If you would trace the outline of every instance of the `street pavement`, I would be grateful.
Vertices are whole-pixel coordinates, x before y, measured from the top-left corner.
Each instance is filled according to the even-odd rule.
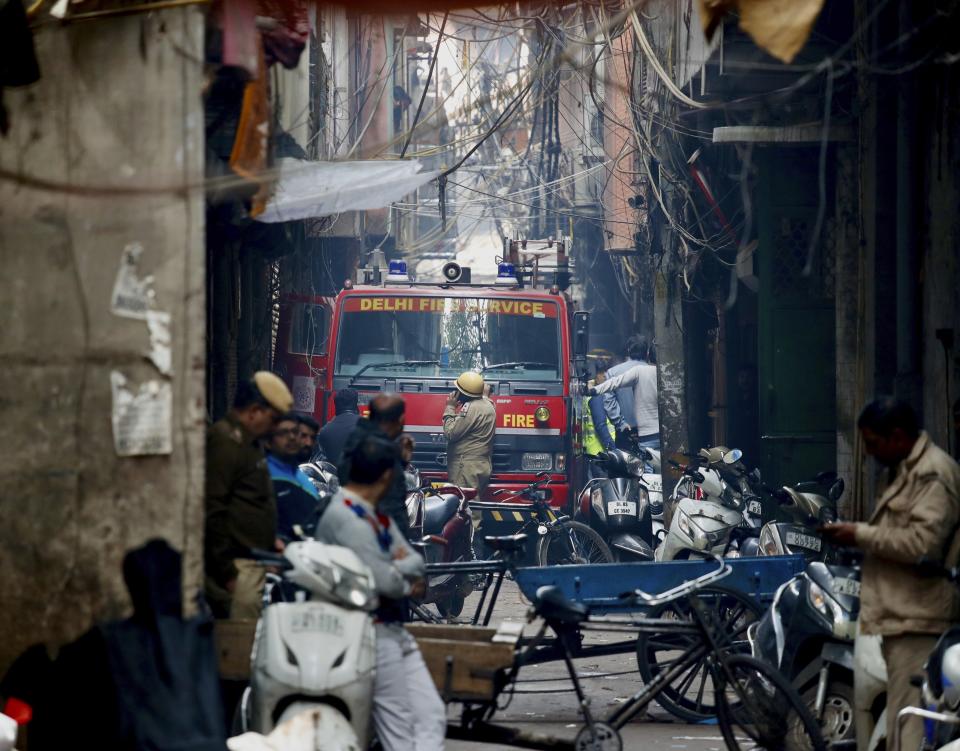
[[[572,687],[562,661],[525,667],[520,671],[517,692],[509,703],[502,696],[501,705],[507,705],[495,714],[493,722],[571,741],[583,723]],[[717,725],[689,724],[675,719],[654,703],[647,714],[631,722],[622,732],[625,749],[669,749],[677,751],[719,751],[725,747]],[[590,701],[590,709],[601,720],[642,687],[634,652],[622,655],[577,659],[575,663]],[[513,581],[504,581],[491,624],[495,625],[503,621],[525,621],[529,604]],[[471,741],[448,741],[447,748],[451,751],[495,751],[508,747]],[[625,635],[590,632],[587,636],[587,643],[622,640]],[[468,600],[459,621],[472,615],[479,595],[475,592]],[[450,722],[457,722],[458,704],[450,705]],[[525,634],[532,635],[536,629],[536,624],[526,626]]]

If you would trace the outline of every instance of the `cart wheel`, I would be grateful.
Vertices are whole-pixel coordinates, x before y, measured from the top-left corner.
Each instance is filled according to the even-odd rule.
[[[435,604],[441,616],[445,618],[454,617],[458,617],[462,612],[464,605],[464,597],[459,594],[455,594],[448,599],[438,600]]]
[[[588,725],[581,728],[576,737],[574,743],[575,751],[622,751],[623,746],[621,737],[617,729],[604,722],[593,722],[592,727]]]
[[[705,661],[693,666],[678,676],[656,696],[656,701],[668,712],[685,721],[697,722],[713,718],[716,714],[713,676]],[[749,651],[746,635],[747,628],[761,616],[762,610],[752,598],[734,589],[715,586],[702,588],[697,594],[718,616],[729,639],[726,650],[736,653]],[[636,646],[639,672],[645,684],[649,685],[660,673],[669,670],[675,660],[694,642],[699,642],[701,636],[692,634],[640,633]],[[688,601],[684,599],[654,607],[646,613],[646,617],[686,620],[690,618]]]
[[[715,668],[718,681],[722,687],[717,697],[717,717],[720,730],[729,751],[744,751],[756,749],[779,749],[783,751],[826,751],[828,747],[820,728],[809,708],[790,683],[772,666],[748,655],[733,654],[721,657]]]

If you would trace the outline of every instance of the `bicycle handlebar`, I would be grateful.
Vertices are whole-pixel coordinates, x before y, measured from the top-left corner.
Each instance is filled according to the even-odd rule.
[[[713,556],[714,560],[719,564],[717,568],[692,580],[683,583],[671,589],[656,595],[652,595],[638,589],[626,596],[641,600],[648,606],[652,607],[676,600],[714,582],[724,578],[732,572],[731,566],[720,556]]]

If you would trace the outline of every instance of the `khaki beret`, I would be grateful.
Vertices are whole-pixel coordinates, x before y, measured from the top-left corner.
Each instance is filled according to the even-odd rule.
[[[258,371],[254,375],[252,380],[263,398],[272,407],[283,414],[291,411],[293,404],[293,397],[287,385],[274,373],[267,371]]]

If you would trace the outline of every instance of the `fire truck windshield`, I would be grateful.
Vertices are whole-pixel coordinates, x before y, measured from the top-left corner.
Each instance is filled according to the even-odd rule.
[[[466,370],[482,368],[489,378],[501,373],[512,380],[559,381],[562,374],[558,305],[554,302],[522,299],[373,296],[352,296],[344,300],[337,339],[335,370],[336,375],[354,376],[366,368],[364,376],[379,377],[451,378]]]

